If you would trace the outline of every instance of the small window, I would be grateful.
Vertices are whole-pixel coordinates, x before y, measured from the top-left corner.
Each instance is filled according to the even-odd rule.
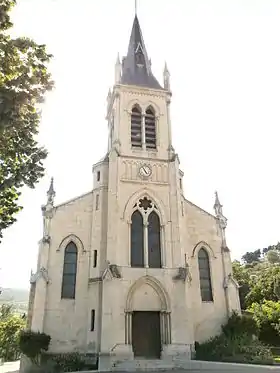
[[[94,250],[93,263],[93,267],[96,268],[97,266],[97,250]]]
[[[100,181],[100,171],[97,171],[97,181]]]
[[[89,330],[94,331],[95,327],[95,311],[93,308],[91,311],[91,329]]]
[[[98,209],[99,211],[99,194],[97,194],[96,197],[96,207],[95,205],[97,211]]]
[[[180,189],[182,189],[182,179],[180,177],[179,181]]]

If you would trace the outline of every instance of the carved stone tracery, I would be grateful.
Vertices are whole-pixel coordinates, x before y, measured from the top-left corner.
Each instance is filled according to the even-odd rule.
[[[134,205],[134,209],[138,209],[144,216],[149,214],[153,209],[157,210],[157,208],[153,201],[145,196],[144,197],[139,199],[137,203]]]

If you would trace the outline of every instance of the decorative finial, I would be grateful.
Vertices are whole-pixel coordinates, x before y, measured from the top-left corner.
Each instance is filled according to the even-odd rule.
[[[116,65],[120,65],[120,58],[119,53],[117,54]]]
[[[111,99],[112,93],[111,92],[111,88],[109,88],[107,96],[107,101],[110,101]]]
[[[115,84],[116,84],[120,83],[122,71],[122,66],[121,66],[119,53],[118,52],[115,66]]]
[[[165,63],[163,75],[164,81],[164,88],[169,91],[170,91],[170,75],[167,65],[166,61]]]
[[[222,248],[228,250],[227,248],[225,234],[225,230],[227,226],[227,219],[223,214],[222,206],[219,199],[218,193],[216,190],[215,195],[215,199],[214,208],[217,220],[219,225],[221,229],[222,237]]]
[[[164,69],[164,73],[167,74],[169,74],[169,71],[167,66],[167,62],[165,61]]]
[[[138,3],[137,5],[137,0],[135,0],[135,16],[137,16],[137,7]]]
[[[218,206],[222,204],[220,202],[219,199],[218,193],[216,190],[215,193],[215,202],[214,206]]]
[[[54,179],[52,176],[49,189],[47,192],[47,204],[49,204],[53,205],[54,201],[55,194],[54,187]]]

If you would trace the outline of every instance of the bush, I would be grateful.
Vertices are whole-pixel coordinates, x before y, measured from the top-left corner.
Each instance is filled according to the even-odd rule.
[[[81,354],[77,352],[72,353],[54,354],[44,354],[42,357],[42,366],[48,366],[53,365],[53,372],[69,372],[87,370],[97,370],[97,355],[93,354]]]
[[[241,363],[264,364],[273,364],[273,357],[269,347],[265,345],[255,336],[256,332],[256,325],[253,319],[248,316],[240,316],[236,313],[233,313],[226,324],[222,326],[222,333],[201,344],[196,343],[196,359],[199,360],[213,361]]]
[[[72,372],[84,370],[85,366],[85,362],[83,360],[81,355],[77,353],[68,353],[64,354],[58,354],[53,356],[52,359],[55,363],[55,371],[60,372]]]
[[[227,323],[222,326],[222,331],[225,335],[229,337],[246,333],[250,336],[256,335],[257,336],[258,335],[258,331],[256,323],[252,317],[248,315],[244,315],[240,316],[237,312],[233,312],[229,319],[228,319]]]
[[[243,363],[262,364],[273,364],[273,356],[271,353],[270,348],[262,344],[258,339],[254,339],[246,333],[238,335],[234,335],[230,337],[223,334],[215,337],[204,343],[197,345],[196,352],[196,359],[199,360],[213,361]]]
[[[47,351],[48,350],[51,338],[50,336],[44,333],[29,331],[22,331],[20,335],[19,345],[20,347],[21,352],[29,358],[33,364],[39,365],[40,363],[41,355],[43,351]]]

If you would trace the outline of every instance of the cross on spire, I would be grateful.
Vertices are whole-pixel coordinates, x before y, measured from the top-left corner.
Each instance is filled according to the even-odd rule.
[[[138,6],[137,0],[135,0],[135,15],[137,15],[137,4]]]

